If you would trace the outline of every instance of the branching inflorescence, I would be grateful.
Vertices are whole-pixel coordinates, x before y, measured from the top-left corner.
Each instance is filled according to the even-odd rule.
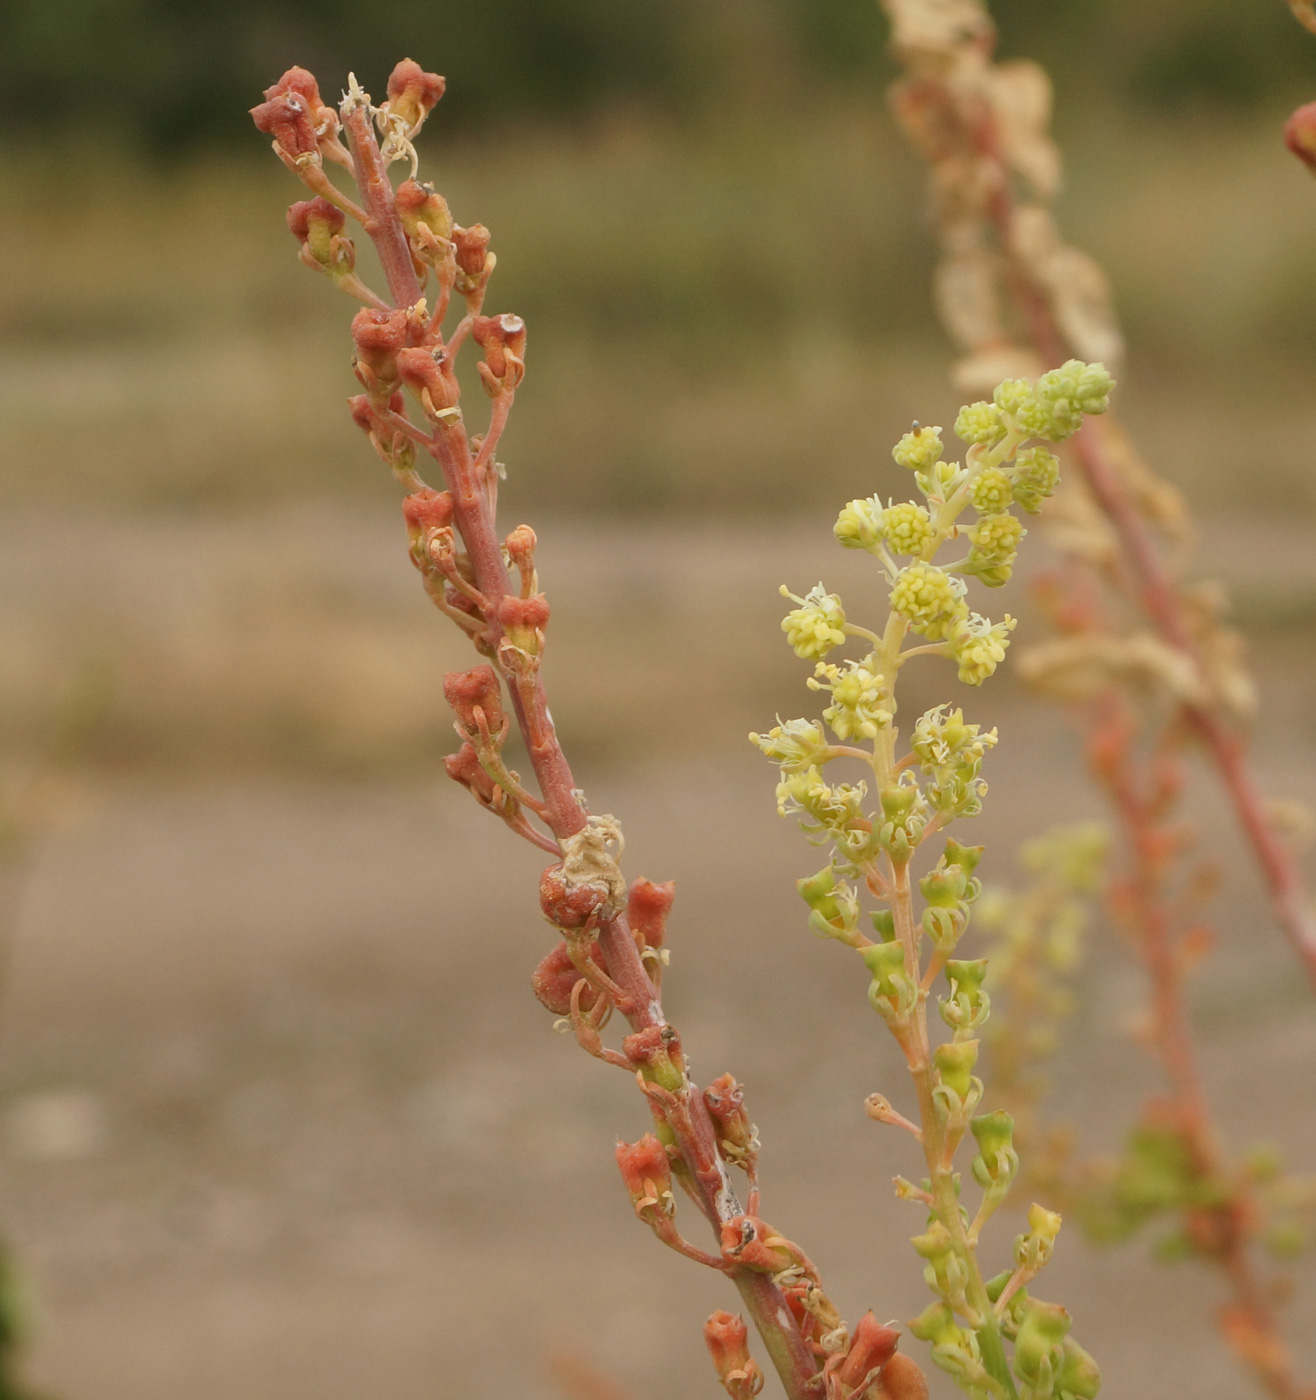
[[[526,328],[519,316],[483,314],[494,258],[484,226],[457,226],[442,195],[418,180],[414,140],[445,82],[406,59],[390,76],[387,101],[376,107],[353,78],[339,110],[323,104],[314,76],[294,67],[270,89],[252,115],[280,158],[314,196],[292,206],[287,219],[304,263],[362,304],[352,322],[355,371],[363,392],[350,401],[351,416],[408,493],[403,503],[411,557],[435,606],[468,637],[485,662],[445,678],[444,692],[456,715],[460,749],[445,761],[448,774],[517,835],[555,857],[541,879],[540,904],[559,941],[533,973],[534,993],[590,1054],[636,1078],[654,1125],[638,1142],[618,1144],[617,1161],[636,1214],[664,1244],[733,1281],[790,1400],[917,1400],[927,1394],[923,1372],[897,1348],[898,1332],[868,1313],[849,1329],[804,1252],[760,1216],[757,1137],[739,1084],[727,1073],[702,1088],[691,1079],[677,1030],[665,1017],[660,995],[673,886],[622,878],[622,830],[614,817],[590,813],[572,775],[549,714],[541,667],[550,612],[536,572],[536,533],[523,524],[501,538],[495,524],[501,466],[495,454],[525,368]],[[722,1385],[737,1400],[760,1391],[765,1376],[749,1355],[748,1328],[738,1316],[718,1311],[705,1326],[706,1342]],[[1004,640],[947,600],[946,618],[963,663],[970,671],[990,670]],[[468,435],[456,369],[459,354],[469,341],[483,354],[475,369],[492,406],[484,433]],[[358,273],[346,221],[358,223],[373,241],[388,284],[387,298],[368,287]],[[676,1225],[678,1191],[688,1196],[714,1232],[713,1250],[688,1241]],[[524,740],[534,778],[525,781],[507,766],[503,751],[514,723]],[[979,566],[1000,569],[1010,550],[997,532],[974,544]],[[618,1049],[605,1043],[603,1033],[615,1011],[629,1024]],[[445,489],[428,487],[419,470],[427,457],[439,465]],[[329,179],[326,161],[340,167],[356,185],[354,198]],[[731,1169],[742,1172],[748,1188],[743,1206],[732,1184]],[[388,175],[394,162],[410,169],[395,189]]]
[[[1092,1180],[1054,1183],[1063,1195],[1086,1198],[1106,1234],[1125,1234],[1157,1217],[1175,1217],[1176,1229],[1166,1244],[1222,1270],[1233,1295],[1221,1314],[1221,1333],[1268,1393],[1280,1400],[1305,1395],[1278,1327],[1272,1283],[1260,1277],[1253,1246],[1291,1236],[1286,1217],[1310,1189],[1267,1166],[1230,1165],[1199,1072],[1184,979],[1209,943],[1194,893],[1204,882],[1183,863],[1192,845],[1177,809],[1186,753],[1195,742],[1216,771],[1268,891],[1274,913],[1311,979],[1316,982],[1316,916],[1285,834],[1249,766],[1245,725],[1256,699],[1237,635],[1223,623],[1223,590],[1184,577],[1192,523],[1180,494],[1152,472],[1111,418],[1077,433],[1070,454],[1078,484],[1048,522],[1067,563],[1040,591],[1057,635],[1021,657],[1020,671],[1033,685],[1070,706],[1087,732],[1090,769],[1108,798],[1121,841],[1108,901],[1149,981],[1145,1043],[1161,1064],[1168,1091],[1150,1101],[1120,1161],[1091,1194]],[[1049,129],[1051,87],[1044,71],[1028,61],[994,61],[995,31],[984,0],[881,0],[904,73],[890,94],[897,117],[931,169],[934,216],[943,253],[936,291],[942,319],[963,352],[955,379],[970,388],[1003,373],[1030,373],[1071,353],[1118,357],[1122,343],[1104,275],[1094,260],[1065,243],[1051,212],[1062,169]],[[1296,112],[1285,133],[1291,149],[1316,169],[1316,103]],[[1309,29],[1315,24],[1311,0],[1290,0],[1295,14]],[[1005,1048],[1018,1050],[1024,1027]]]
[[[911,470],[924,503],[853,500],[841,511],[834,530],[840,544],[874,555],[889,587],[890,612],[880,632],[850,621],[839,597],[816,585],[787,615],[782,626],[798,656],[817,663],[810,685],[831,697],[822,720],[794,719],[751,738],[779,768],[778,810],[796,813],[812,842],[831,847],[829,864],[799,884],[814,932],[856,949],[871,975],[869,998],[906,1057],[918,1104],[917,1122],[903,1115],[880,1093],[866,1101],[871,1118],[911,1133],[921,1147],[927,1174],[921,1184],[897,1177],[897,1193],[928,1211],[926,1229],[913,1240],[937,1300],[910,1325],[931,1346],[933,1359],[973,1397],[1075,1400],[1096,1395],[1101,1381],[1095,1363],[1070,1337],[1066,1309],[1030,1296],[1027,1287],[1051,1256],[1061,1217],[1035,1204],[1014,1247],[1012,1267],[988,1279],[978,1262],[979,1233],[1008,1193],[1018,1168],[1011,1116],[1003,1110],[979,1113],[984,1087],[974,1072],[990,1004],[984,985],[987,962],[955,957],[980,888],[974,873],[983,849],[948,840],[932,868],[914,874],[918,851],[958,819],[979,813],[986,788],[979,770],[998,738],[944,703],[914,721],[908,751],[900,752],[896,692],[900,671],[914,656],[935,655],[954,660],[962,683],[982,685],[1005,656],[1012,619],[994,623],[968,608],[967,579],[997,587],[1009,578],[1023,528],[1012,506],[1034,514],[1058,484],[1059,463],[1047,444],[1071,438],[1087,416],[1105,412],[1112,380],[1103,366],[1072,361],[1037,378],[1003,381],[991,400],[962,408],[954,431],[968,446],[964,464],[944,460],[940,428],[915,426],[893,449],[896,462]],[[955,1154],[969,1133],[978,1144],[971,1171],[982,1195],[972,1218],[962,1203]],[[926,1006],[940,978],[946,987],[937,1004],[951,1038],[933,1047]],[[824,770],[837,761],[859,762],[866,776],[857,782],[830,782]],[[860,929],[861,897],[878,901],[870,916],[874,939]],[[866,654],[837,664],[823,658],[856,642]],[[934,562],[946,545],[961,551],[954,563]],[[866,807],[869,778],[876,789],[877,807]]]

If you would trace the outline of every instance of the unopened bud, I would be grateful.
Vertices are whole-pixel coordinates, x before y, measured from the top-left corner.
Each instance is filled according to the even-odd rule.
[[[1018,1168],[1018,1157],[1013,1146],[1014,1119],[1006,1110],[996,1110],[990,1113],[972,1118],[969,1125],[979,1149],[979,1154],[974,1160],[972,1168],[975,1177],[984,1188],[999,1184],[1009,1185]]]
[[[413,59],[406,58],[395,66],[388,80],[388,98],[386,107],[389,114],[400,119],[407,127],[408,135],[414,135],[428,114],[442,97],[446,86],[444,76],[424,71]]]

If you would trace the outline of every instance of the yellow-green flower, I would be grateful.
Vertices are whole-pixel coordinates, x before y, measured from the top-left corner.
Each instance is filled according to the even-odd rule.
[[[836,595],[825,593],[820,582],[803,599],[791,593],[783,586],[780,591],[783,595],[800,605],[788,613],[781,624],[790,645],[801,659],[818,660],[845,640],[844,628],[846,619],[840,598]]]
[[[958,676],[961,682],[971,685],[980,685],[991,676],[1005,656],[1008,645],[1008,635],[1016,625],[1016,620],[1007,614],[1002,621],[995,624],[975,613],[959,620],[951,639],[951,650],[959,666]]]
[[[891,608],[909,621],[911,628],[935,641],[947,638],[953,628],[967,613],[967,607],[963,600],[965,589],[963,582],[935,565],[920,561],[900,570],[890,595]]]
[[[972,545],[965,567],[975,573],[987,586],[999,586],[1008,581],[1017,553],[1018,542],[1026,532],[1018,519],[1007,513],[982,517],[967,533]]]
[[[1053,494],[1059,482],[1060,466],[1058,458],[1046,448],[1036,446],[1022,450],[1017,454],[1011,474],[1014,500],[1029,514],[1039,513],[1042,501]]]
[[[983,515],[995,515],[1006,511],[1013,502],[1014,496],[1010,474],[998,467],[989,467],[980,472],[973,481],[970,494],[974,509]]]
[[[807,683],[813,689],[830,691],[834,701],[824,712],[824,719],[841,740],[859,738],[874,739],[881,728],[891,723],[893,713],[883,704],[886,694],[884,678],[869,667],[870,656],[865,662],[848,661],[842,666],[819,662],[815,675]]]
[[[749,738],[771,761],[780,765],[784,770],[795,771],[819,764],[828,746],[824,732],[818,722],[799,718],[777,723],[767,734],[750,733]]]
[[[893,450],[893,458],[900,465],[914,471],[927,472],[937,463],[943,451],[940,427],[923,427],[916,425],[911,431],[904,434]]]
[[[929,513],[925,507],[912,502],[894,504],[882,512],[880,523],[881,536],[895,554],[914,555],[921,553],[934,534]]]
[[[982,401],[962,407],[956,419],[954,431],[957,437],[969,445],[995,446],[1005,438],[1008,429],[1003,414],[996,404]]]
[[[872,549],[880,541],[882,509],[877,497],[867,499],[857,499],[850,502],[839,513],[834,529],[834,534],[839,543],[846,548]]]

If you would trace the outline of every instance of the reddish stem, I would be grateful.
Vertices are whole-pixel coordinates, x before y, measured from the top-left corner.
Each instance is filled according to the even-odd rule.
[[[1301,871],[1266,812],[1264,799],[1247,759],[1245,742],[1204,705],[1189,705],[1188,714],[1221,777],[1265,881],[1275,915],[1316,990],[1316,919]],[[1191,658],[1200,676],[1206,674],[1179,591],[1147,525],[1129,497],[1105,445],[1114,425],[1089,420],[1074,439],[1075,455],[1086,486],[1117,534],[1136,601],[1169,643]],[[988,209],[1000,244],[1009,259],[1011,289],[1036,350],[1050,365],[1059,365],[1066,357],[1065,341],[1046,294],[1013,255],[1014,203],[1004,162],[990,115],[983,111],[974,131],[977,147],[996,167]]]
[[[393,189],[371,124],[369,102],[362,101],[349,108],[350,100],[344,104],[343,121],[352,145],[356,179],[368,216],[364,226],[377,251],[396,306],[401,308],[413,306],[421,297],[422,291],[405,233],[395,213]]]
[[[1152,799],[1140,788],[1132,718],[1119,697],[1114,692],[1102,698],[1092,751],[1094,773],[1113,801],[1129,844],[1131,897],[1120,910],[1134,935],[1152,990],[1152,1027],[1154,1043],[1169,1082],[1172,1120],[1201,1179],[1218,1183],[1228,1180],[1228,1170],[1202,1082],[1183,982],[1183,962],[1178,953],[1165,880],[1167,853],[1175,845]],[[1250,1248],[1254,1211],[1245,1181],[1236,1181],[1228,1200],[1202,1213],[1210,1225],[1202,1248],[1230,1280],[1235,1310],[1258,1345],[1236,1349],[1274,1400],[1301,1400],[1308,1394],[1295,1378],[1268,1292],[1256,1275]],[[1172,734],[1155,761],[1161,766],[1174,762]]]
[[[505,634],[497,619],[498,602],[512,590],[495,523],[493,505],[479,478],[463,421],[458,414],[444,419],[426,445],[440,466],[453,502],[454,522],[465,544],[476,587],[487,603],[480,644],[502,669],[544,802],[545,819],[559,842],[582,831],[589,821],[551,719],[538,665],[512,671],[501,664],[499,648]],[[368,227],[399,305],[412,306],[420,294],[405,236],[395,211],[391,190],[365,106],[359,106],[344,118],[354,148],[361,191],[372,216]],[[792,1317],[784,1296],[769,1276],[739,1266],[729,1272],[769,1352],[789,1400],[820,1400],[822,1380],[813,1352]],[[682,1158],[689,1169],[699,1205],[714,1229],[744,1214],[717,1149],[713,1124],[699,1089],[687,1079],[669,1119]],[[609,976],[620,988],[618,1003],[634,1031],[668,1025],[657,991],[646,972],[626,915],[620,914],[601,928],[598,940]],[[513,399],[509,391],[502,402],[503,418]]]

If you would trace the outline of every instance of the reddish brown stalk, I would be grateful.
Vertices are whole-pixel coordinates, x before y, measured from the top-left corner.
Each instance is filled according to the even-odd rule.
[[[478,644],[504,678],[543,800],[544,819],[558,841],[564,843],[584,832],[590,821],[550,717],[537,654],[527,663],[498,617],[501,603],[520,594],[512,588],[496,526],[494,497],[486,470],[477,467],[459,410],[454,406],[433,412],[439,426],[421,442],[440,466],[451,501],[452,520],[466,548],[475,592],[483,599]],[[699,1088],[685,1076],[677,1093],[643,1084],[673,1135],[693,1198],[716,1232],[746,1215],[730,1184],[709,1112]],[[352,143],[361,192],[371,216],[366,226],[384,266],[395,301],[401,309],[413,306],[422,293],[365,102],[353,96],[343,117]],[[728,1261],[723,1266],[737,1288],[774,1364],[789,1400],[816,1400],[822,1393],[820,1364],[771,1274]],[[596,935],[608,976],[620,991],[613,999],[635,1033],[673,1034],[624,911],[602,922]],[[377,390],[369,412],[381,428],[404,428]],[[446,363],[453,347],[443,345],[440,326],[426,328],[421,346]],[[495,398],[494,423],[502,424],[514,389],[505,379]]]
[[[1274,1400],[1309,1400],[1311,1394],[1295,1378],[1268,1289],[1258,1280],[1252,1258],[1257,1212],[1247,1176],[1229,1173],[1203,1086],[1184,988],[1185,950],[1175,926],[1166,879],[1181,840],[1166,820],[1181,782],[1177,750],[1183,738],[1173,726],[1162,734],[1159,752],[1146,764],[1137,752],[1135,727],[1130,711],[1116,692],[1101,697],[1089,750],[1090,765],[1117,810],[1128,843],[1129,873],[1123,884],[1112,887],[1114,909],[1129,929],[1152,988],[1148,1039],[1164,1068],[1170,1091],[1167,1099],[1152,1105],[1159,1124],[1173,1131],[1186,1146],[1195,1178],[1224,1188],[1221,1200],[1188,1208],[1187,1232],[1196,1251],[1211,1260],[1226,1277],[1234,1298],[1222,1312],[1221,1329],[1227,1342]]]
[[[1179,591],[1148,526],[1132,501],[1107,450],[1111,435],[1119,431],[1113,416],[1101,421],[1089,420],[1073,442],[1073,454],[1089,492],[1113,527],[1122,547],[1121,560],[1136,602],[1170,644],[1190,657],[1205,683],[1206,673]],[[1192,724],[1218,771],[1262,873],[1276,917],[1316,989],[1316,916],[1296,862],[1266,813],[1260,789],[1248,762],[1243,738],[1228,729],[1208,704],[1187,705]],[[1013,201],[1008,173],[999,150],[990,113],[983,111],[976,132],[979,154],[993,166],[993,195],[988,204],[1000,246],[1010,260],[1009,284],[1035,350],[1052,367],[1067,359],[1065,341],[1046,295],[1011,251],[1016,246]]]
[[[343,118],[351,144],[357,184],[369,217],[364,225],[377,251],[396,307],[410,307],[420,299],[422,292],[405,234],[395,210],[392,185],[371,125],[370,108],[367,100],[356,104]]]

